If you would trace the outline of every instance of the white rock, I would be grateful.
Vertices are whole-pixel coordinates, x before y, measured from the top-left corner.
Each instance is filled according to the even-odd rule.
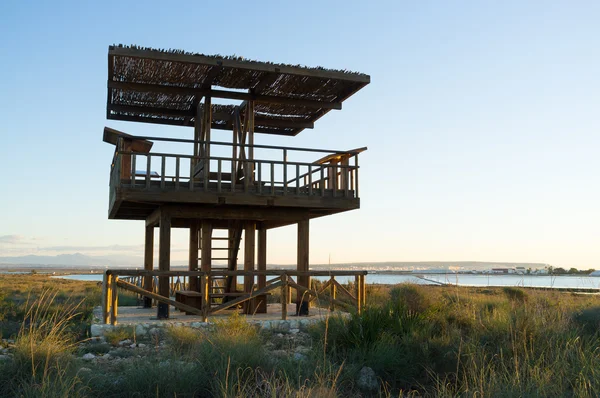
[[[376,376],[375,372],[369,367],[365,367],[360,370],[357,381],[357,386],[362,389],[370,391],[377,390],[379,387],[379,383]]]
[[[301,331],[297,328],[293,328],[295,329],[290,329],[289,333],[293,334],[297,334]]]
[[[143,325],[139,324],[138,324],[135,329],[135,332],[137,336],[144,336],[148,333],[147,330]]]
[[[83,355],[82,359],[89,361],[94,359],[96,356],[94,354],[90,353],[85,353],[87,354]]]
[[[297,361],[302,361],[307,359],[306,355],[303,354],[298,352],[295,352],[293,358]]]
[[[125,339],[127,340],[120,341],[118,344],[118,345],[124,347],[122,346],[127,346],[131,345],[132,341],[129,339]]]
[[[138,343],[138,345],[136,345],[140,348],[142,348],[146,347],[146,344],[142,343]]]
[[[86,367],[83,367],[79,369],[79,372],[86,373],[88,373],[92,371],[91,369]]]
[[[103,335],[105,329],[105,325],[96,324],[92,324],[90,328],[90,333],[92,337],[99,337]]]

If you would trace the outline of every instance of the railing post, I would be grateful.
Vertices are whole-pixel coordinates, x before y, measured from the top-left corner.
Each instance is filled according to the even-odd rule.
[[[281,289],[281,300],[282,316],[282,320],[286,320],[287,318],[287,307],[289,296],[288,298],[289,287],[288,282],[288,278],[287,274],[283,274],[282,273],[281,278],[283,284]]]
[[[207,274],[202,274],[200,278],[200,284],[201,284],[200,288],[202,296],[202,322],[207,322],[208,314],[210,310],[209,293],[209,284]]]
[[[220,159],[218,159],[217,166],[218,166],[217,173],[217,189],[218,193],[221,193],[222,189],[222,183],[221,185],[222,175],[222,160]]]
[[[134,187],[135,185],[135,178],[136,160],[136,155],[135,153],[131,155],[132,159],[132,165],[131,182],[131,186]]]
[[[355,197],[358,198],[359,198],[359,179],[358,181],[359,175],[358,177],[359,171],[358,159],[358,155],[359,154],[355,155]]]
[[[161,156],[161,180],[160,185],[161,183],[161,190],[164,190],[165,188],[165,182],[166,164],[166,158],[163,154],[163,156]]]
[[[275,193],[275,189],[274,170],[274,166],[275,166],[273,162],[271,162],[270,165],[270,174],[271,190],[271,194],[274,195]]]
[[[283,185],[284,183],[283,190],[283,195],[286,195],[287,193],[287,184],[288,186],[287,179],[287,149],[284,149],[283,152]]]
[[[176,164],[175,183],[175,189],[178,190],[179,190],[180,184],[180,158],[178,155],[176,158]]]
[[[356,274],[355,278],[356,296],[357,313],[361,315],[361,309],[363,300],[362,297],[361,276]]]
[[[106,271],[103,276],[103,280],[102,303],[102,324],[109,324],[109,315],[111,299],[111,295],[110,288],[112,276],[109,271]]]
[[[256,162],[256,164],[255,168],[257,169],[258,185],[258,192],[259,194],[262,193],[262,165],[260,162]]]
[[[150,180],[151,164],[151,155],[148,153],[146,156],[146,177],[145,175],[146,188],[149,188],[150,186],[151,178]]]
[[[362,290],[361,297],[363,301],[362,304],[364,307],[366,304],[366,285],[365,281],[366,279],[366,275],[363,274],[361,277],[361,286]]]
[[[312,165],[309,165],[308,168],[308,190],[309,196],[312,196],[313,192],[312,175]]]
[[[335,310],[335,306],[334,302],[336,298],[336,295],[337,287],[335,283],[335,276],[332,276],[330,280],[330,291],[331,299],[332,299],[330,303],[330,310],[333,312]]]
[[[299,164],[296,164],[296,177],[295,175],[296,181],[296,195],[299,195],[300,191],[300,168]]]
[[[118,308],[118,287],[117,289],[118,276],[113,276],[111,291],[111,313],[110,322],[113,326],[117,324]]]

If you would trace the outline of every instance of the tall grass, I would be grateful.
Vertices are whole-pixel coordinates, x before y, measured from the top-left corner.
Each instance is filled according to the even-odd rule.
[[[68,376],[68,372],[72,361],[72,353],[76,347],[72,323],[80,314],[78,310],[82,302],[72,302],[66,301],[58,310],[54,304],[59,291],[45,290],[37,297],[26,303],[26,313],[13,349],[13,360],[9,363],[5,363],[0,372],[0,377],[4,378],[0,391],[3,395],[13,394],[17,396],[39,396],[62,397],[78,396],[83,388],[79,380]]]

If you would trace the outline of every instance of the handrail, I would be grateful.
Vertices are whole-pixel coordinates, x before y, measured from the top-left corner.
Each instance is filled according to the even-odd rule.
[[[306,271],[284,270],[250,271],[226,271],[222,270],[212,271],[183,271],[173,270],[169,271],[149,270],[133,270],[129,269],[121,270],[112,270],[106,270],[106,273],[117,276],[204,276],[255,276],[272,275],[279,276],[285,274],[291,276],[348,276],[367,275],[369,271],[358,271],[354,270],[342,271],[330,270],[332,271]]]
[[[368,271],[305,271],[283,270],[255,271],[178,271],[133,270],[129,269],[119,270],[111,269],[105,271],[103,280],[102,303],[102,321],[106,324],[116,325],[118,312],[118,288],[124,289],[158,302],[173,306],[189,313],[201,316],[203,322],[207,322],[208,314],[214,315],[220,313],[226,309],[246,302],[250,303],[246,313],[254,313],[252,300],[265,300],[265,295],[272,290],[281,289],[281,320],[287,319],[287,305],[291,299],[291,288],[297,291],[297,299],[309,303],[315,300],[323,299],[329,302],[329,309],[334,310],[336,305],[353,308],[359,313],[366,302],[365,278]],[[253,282],[257,276],[276,276],[267,282],[258,278],[258,284],[254,283],[236,298],[229,301],[215,302],[211,301],[220,294],[210,294],[211,276],[229,276],[252,276]],[[175,290],[188,290],[190,278],[200,278],[200,292],[201,302],[196,306],[191,306],[177,299],[173,300],[170,296],[177,295]],[[319,289],[297,283],[291,276],[299,277],[324,276],[330,278]],[[157,292],[155,283],[146,284],[147,277],[159,282],[167,280],[170,293],[164,296]],[[354,276],[355,282],[353,286],[354,294],[336,280],[336,276]],[[346,301],[336,299],[337,290],[346,297]],[[328,289],[330,294],[324,294]],[[188,282],[184,281],[188,276]]]
[[[187,139],[171,138],[144,136],[132,136],[126,138],[145,140],[186,143],[192,143],[227,146],[243,147],[263,149],[288,150],[306,152],[314,152],[336,154],[345,154],[354,155],[355,151],[339,150],[318,149],[299,147],[273,146],[274,145],[254,144],[236,143],[217,141],[211,141]]]

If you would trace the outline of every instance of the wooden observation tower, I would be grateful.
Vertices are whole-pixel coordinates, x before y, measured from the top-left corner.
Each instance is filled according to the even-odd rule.
[[[170,261],[171,228],[189,228],[189,284],[185,290],[177,292],[177,301],[194,308],[224,308],[227,304],[243,303],[246,313],[266,312],[266,274],[268,230],[297,223],[297,281],[292,282],[297,290],[296,312],[300,315],[308,315],[310,295],[300,293],[310,290],[309,255],[309,224],[311,219],[360,208],[358,155],[367,148],[351,150],[328,150],[255,144],[255,134],[295,136],[305,129],[312,129],[316,121],[331,110],[340,110],[345,100],[370,82],[370,77],[365,74],[252,61],[236,57],[212,56],[111,45],[108,54],[107,119],[190,127],[188,138],[134,136],[108,127],[104,129],[104,141],[115,145],[110,178],[109,219],[145,220],[145,277],[142,288],[151,292],[155,283],[158,298],[157,318],[169,318]],[[158,273],[153,268],[154,228],[159,228]],[[158,142],[170,148],[181,148],[176,152],[152,152],[151,147]],[[243,278],[243,290],[237,288],[237,276]],[[237,264],[240,250],[244,253],[244,264]],[[147,299],[144,305],[151,306],[153,300]]]

